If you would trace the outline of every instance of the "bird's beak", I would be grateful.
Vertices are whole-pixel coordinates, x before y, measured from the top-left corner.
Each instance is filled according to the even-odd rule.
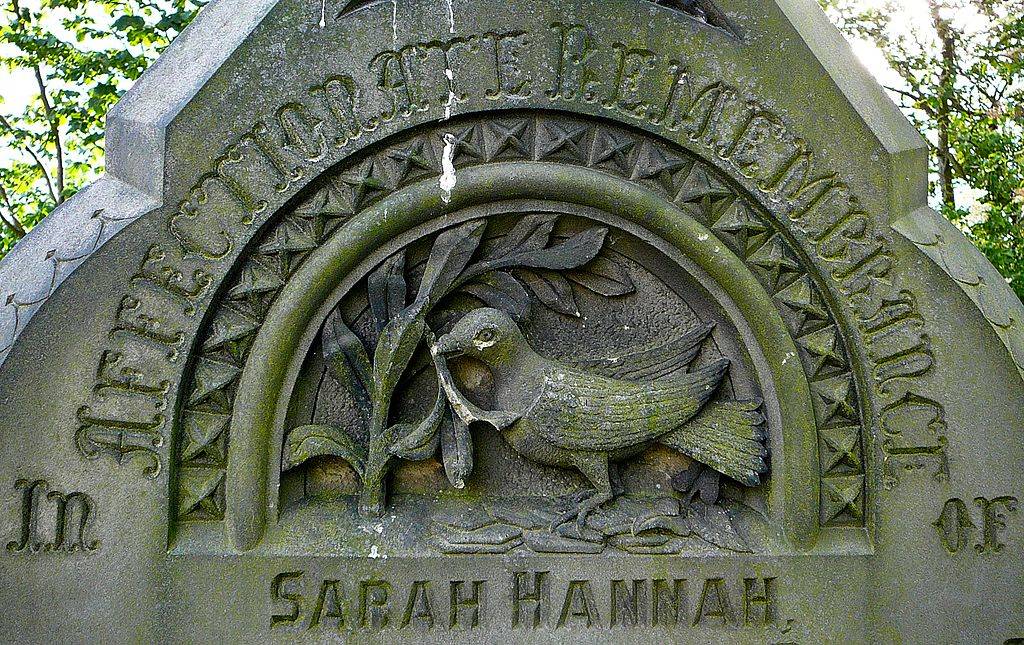
[[[447,358],[455,357],[462,354],[466,351],[451,334],[447,334],[438,339],[431,349],[433,354]]]

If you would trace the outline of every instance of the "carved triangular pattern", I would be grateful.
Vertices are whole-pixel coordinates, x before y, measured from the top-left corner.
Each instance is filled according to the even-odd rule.
[[[655,188],[667,196],[673,197],[676,193],[675,178],[679,170],[687,167],[692,163],[652,142],[647,141],[643,145],[642,149],[638,157],[631,177],[632,181],[640,181],[647,185]]]
[[[493,161],[503,159],[527,159],[532,158],[534,137],[533,132],[533,119],[522,119],[501,120],[485,123],[484,128],[486,133],[487,149],[486,161]]]
[[[855,405],[855,389],[852,373],[846,373],[834,377],[813,382],[811,386],[815,406],[818,416],[820,427],[825,427],[831,424],[852,424],[857,422],[857,413]]]
[[[232,383],[240,373],[240,368],[235,365],[211,360],[207,358],[201,358],[197,364],[194,375],[194,381],[195,387],[189,399],[189,405],[196,405],[211,394]]]
[[[419,137],[405,145],[397,146],[387,151],[384,156],[389,162],[393,186],[400,186],[435,173],[440,172],[429,140],[425,137]]]
[[[813,380],[832,374],[836,371],[846,371],[847,365],[836,326],[831,325],[798,339],[798,344],[806,352],[806,361]]]
[[[850,471],[860,472],[863,467],[861,455],[860,434],[859,426],[851,425],[821,429],[820,434],[822,440],[821,453],[822,471],[828,474],[841,468]]]
[[[799,263],[788,248],[780,235],[775,234],[760,246],[748,257],[748,261],[755,267],[755,271],[762,279],[770,292],[775,293],[789,284],[803,273]]]
[[[227,450],[228,424],[223,431],[210,439],[205,443],[199,443],[187,437],[182,449],[181,459],[186,466],[211,467],[226,467]]]
[[[775,299],[784,305],[784,312],[790,313],[788,317],[797,336],[802,336],[811,332],[827,322],[829,317],[823,301],[810,275],[803,275],[785,287],[775,294]]]
[[[261,253],[270,254],[307,251],[317,248],[319,241],[319,236],[314,229],[314,222],[304,221],[300,218],[289,216],[284,218],[281,226],[275,228],[270,240],[259,247]]]
[[[842,475],[822,479],[821,494],[821,520],[823,524],[830,524],[845,517],[856,521],[863,517],[863,503],[864,475]]]
[[[376,157],[371,157],[340,176],[340,183],[347,187],[349,199],[354,212],[359,212],[390,191],[392,187],[390,179],[384,166]]]
[[[736,198],[717,218],[712,226],[713,230],[728,237],[734,241],[735,250],[744,258],[748,257],[752,251],[760,247],[769,234],[769,226],[753,213],[752,209],[742,200]]]
[[[255,332],[259,326],[259,321],[235,307],[225,306],[217,314],[211,323],[211,333],[205,341],[203,346],[204,350],[213,350],[221,347],[226,343],[237,341]]]
[[[592,165],[601,168],[612,170],[628,178],[633,172],[638,144],[638,140],[631,135],[606,128],[602,128],[598,130],[591,160]]]
[[[196,519],[213,518],[220,517],[223,513],[223,483],[226,475],[223,470],[214,468],[187,468],[182,471],[179,487],[178,508],[178,516],[184,519],[190,519],[190,515],[196,515]]]
[[[676,203],[697,203],[707,200],[712,202],[725,198],[729,198],[734,195],[733,191],[720,182],[701,165],[697,163],[692,168],[680,185],[679,190],[675,198]]]
[[[237,283],[229,292],[229,297],[239,299],[256,294],[275,291],[283,286],[284,280],[277,269],[265,261],[254,261],[247,264],[243,269]]]
[[[573,122],[565,123],[552,119],[540,119],[538,127],[538,142],[537,154],[542,159],[555,159],[586,163],[589,157],[592,140],[592,134],[593,128],[587,124]]]

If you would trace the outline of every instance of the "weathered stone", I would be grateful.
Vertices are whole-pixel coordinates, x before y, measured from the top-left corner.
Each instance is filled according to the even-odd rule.
[[[992,267],[948,222],[927,208],[927,148],[809,0],[658,2],[647,0],[244,1],[214,1],[109,116],[107,176],[59,209],[0,264],[0,474],[9,493],[0,513],[0,635],[11,642],[312,640],[640,642],[1017,642],[1024,634],[1024,309]]]

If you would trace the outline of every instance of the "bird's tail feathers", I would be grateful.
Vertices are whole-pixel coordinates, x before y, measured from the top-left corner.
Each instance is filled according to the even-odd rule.
[[[689,381],[688,391],[696,397],[700,406],[704,406],[715,394],[725,375],[728,371],[731,363],[728,358],[722,358],[712,363],[693,371],[685,376],[686,381]]]
[[[679,429],[658,438],[660,443],[685,454],[748,486],[759,485],[762,475],[768,471],[766,438],[763,426],[764,418],[760,412],[761,400],[751,400],[718,402],[708,405],[693,419]]]

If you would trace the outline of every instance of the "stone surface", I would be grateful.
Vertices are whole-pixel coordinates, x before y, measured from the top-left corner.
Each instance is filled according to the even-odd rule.
[[[243,2],[214,1],[109,116],[109,174],[51,216],[0,264],[0,429],[0,574],[0,634],[9,641],[493,641],[498,638],[547,642],[1019,642],[1024,635],[1024,308],[979,252],[927,206],[926,145],[860,66],[813,2],[594,0]]]

